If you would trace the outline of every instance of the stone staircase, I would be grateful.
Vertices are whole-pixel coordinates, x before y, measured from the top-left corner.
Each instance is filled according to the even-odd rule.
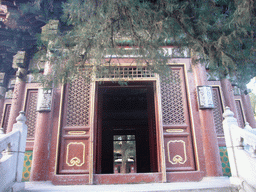
[[[239,187],[231,184],[228,177],[206,177],[202,181],[198,182],[186,182],[164,183],[159,183],[137,184],[127,184],[105,185],[54,185],[50,182],[46,181],[47,182],[26,182],[24,191],[74,191],[78,192],[83,191],[90,192],[94,191],[107,192],[161,192],[239,192]]]

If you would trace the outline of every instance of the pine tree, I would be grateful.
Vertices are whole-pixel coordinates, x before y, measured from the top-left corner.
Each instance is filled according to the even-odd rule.
[[[252,0],[204,0],[200,1],[194,0],[86,0],[67,0],[63,5],[63,10],[62,23],[67,26],[64,30],[60,31],[55,35],[48,36],[48,41],[41,43],[40,50],[52,50],[49,58],[54,72],[46,77],[47,83],[56,82],[67,81],[72,79],[79,74],[86,74],[77,72],[88,67],[93,67],[96,73],[108,73],[113,65],[113,57],[127,54],[125,49],[121,46],[127,45],[132,49],[131,54],[136,55],[135,61],[138,66],[145,64],[150,67],[153,71],[158,73],[166,71],[166,67],[167,59],[173,57],[164,50],[163,46],[170,45],[175,47],[181,51],[185,49],[192,50],[194,59],[194,63],[207,63],[210,71],[217,72],[221,78],[228,76],[236,76],[237,81],[242,85],[246,83],[254,76],[256,76],[256,54],[255,50],[256,14],[256,3]],[[41,4],[43,0],[37,0]]]

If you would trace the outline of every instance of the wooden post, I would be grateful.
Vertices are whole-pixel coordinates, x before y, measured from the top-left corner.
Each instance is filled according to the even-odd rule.
[[[33,152],[33,156],[30,180],[33,181],[43,181],[47,180],[48,176],[49,168],[49,163],[50,151],[52,123],[53,111],[54,107],[53,102],[52,102],[51,111],[40,111],[37,116],[36,126],[35,127],[35,139]],[[54,34],[57,33],[58,29],[59,21],[57,20],[50,20],[48,24],[43,27],[42,28],[42,38],[45,38],[43,33],[50,33]],[[44,75],[51,73],[51,67],[49,62],[46,62],[44,68]],[[52,91],[52,101],[55,101],[54,100],[54,88]]]
[[[246,118],[246,120],[250,125],[251,127],[256,128],[256,122],[254,116],[252,107],[248,93],[247,95],[242,94],[244,95],[241,95],[243,105]]]
[[[225,101],[225,105],[231,108],[230,109],[232,112],[233,110],[234,116],[236,119],[238,116],[237,110],[236,107],[235,98],[233,93],[233,89],[231,84],[229,80],[227,79],[222,79],[221,81],[221,85],[223,96]]]
[[[24,99],[25,88],[26,82],[18,77],[16,77],[16,81],[14,89],[12,101],[10,113],[8,125],[7,130],[6,132],[8,133],[12,131],[12,128],[15,122],[16,122],[16,118],[19,114],[19,110],[20,112],[22,108],[22,104]]]
[[[37,116],[37,119],[35,129],[35,139],[34,143],[33,156],[30,180],[33,181],[43,181],[47,180],[48,176],[49,163],[48,161],[50,156],[50,152],[51,134],[52,123],[53,111],[53,103],[52,106],[51,111],[40,111]],[[49,65],[48,63],[45,65]],[[53,97],[52,102],[54,99]]]
[[[199,109],[199,114],[200,118],[203,137],[203,143],[205,159],[206,171],[206,175],[209,176],[221,176],[222,174],[222,168],[220,160],[220,156],[217,137],[215,129],[213,113],[212,109]],[[193,66],[193,70],[196,83],[197,86],[200,86],[207,85],[207,81],[205,67],[200,64],[196,64],[198,65]]]

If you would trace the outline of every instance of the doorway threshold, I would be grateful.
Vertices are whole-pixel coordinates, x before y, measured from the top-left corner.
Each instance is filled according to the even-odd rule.
[[[162,173],[158,172],[156,173],[137,173],[119,174],[95,174],[94,177],[94,183],[97,184],[127,184],[135,183],[133,184],[140,183],[158,183],[162,182]]]

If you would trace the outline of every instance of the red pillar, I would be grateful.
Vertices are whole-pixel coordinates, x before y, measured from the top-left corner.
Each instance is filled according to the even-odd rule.
[[[25,89],[26,82],[18,77],[16,77],[16,82],[13,93],[11,108],[10,113],[8,125],[7,130],[6,132],[8,133],[12,131],[13,124],[16,123],[16,119],[18,115],[19,117],[19,113],[22,109],[22,104],[24,99]]]
[[[222,79],[221,82],[221,86],[223,95],[225,102],[225,106],[228,106],[233,113],[234,113],[234,117],[237,118],[238,116],[237,117],[237,112],[235,100],[233,92],[233,88],[229,80],[227,79]]]
[[[213,111],[212,109],[199,109],[199,113],[202,131],[203,137],[203,141],[204,153],[205,157],[206,173],[207,176],[222,176],[222,169],[219,150],[217,137],[215,129]],[[193,67],[194,76],[195,76],[196,85],[199,86],[207,85],[207,79],[206,74],[205,67],[200,64],[197,64],[197,65]]]
[[[53,91],[53,97],[51,111],[39,112],[37,116],[37,119],[35,129],[35,138],[33,152],[33,156],[31,172],[30,180],[33,181],[43,181],[47,180],[48,177],[49,167],[50,148],[51,144],[52,124],[53,118],[52,120],[54,105],[53,107],[54,101],[54,96]],[[45,74],[50,73],[49,64],[46,63],[45,68]]]
[[[47,180],[49,166],[48,168],[49,162],[50,152],[50,148],[52,121],[52,111],[50,112],[39,112],[37,116],[37,120],[35,128],[35,138],[33,152],[33,156],[31,172],[30,180],[33,181],[43,181]]]
[[[252,106],[250,100],[250,98],[248,94],[246,95],[242,94],[244,95],[241,95],[243,105],[244,111],[246,117],[246,121],[249,123],[252,128],[256,128],[256,123],[253,112]]]

